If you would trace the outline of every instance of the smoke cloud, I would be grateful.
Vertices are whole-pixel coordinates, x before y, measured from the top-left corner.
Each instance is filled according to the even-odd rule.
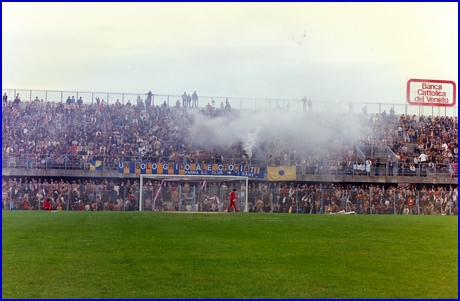
[[[191,129],[192,136],[195,143],[208,152],[219,151],[228,152],[237,145],[244,149],[249,159],[266,159],[269,154],[275,155],[274,150],[282,150],[290,154],[294,152],[300,156],[324,156],[325,152],[335,147],[339,148],[343,145],[353,146],[362,136],[359,118],[345,113],[321,113],[290,111],[279,109],[268,111],[234,111],[223,116],[213,117],[206,116],[196,111],[191,112],[194,118],[194,124]]]

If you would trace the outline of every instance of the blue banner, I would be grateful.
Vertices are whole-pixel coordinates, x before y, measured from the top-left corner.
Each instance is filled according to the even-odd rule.
[[[188,164],[178,163],[163,163],[119,162],[118,171],[120,173],[152,174],[179,175],[211,175],[234,176],[245,176],[253,178],[264,178],[265,168],[255,166],[236,164],[198,164],[192,163]]]

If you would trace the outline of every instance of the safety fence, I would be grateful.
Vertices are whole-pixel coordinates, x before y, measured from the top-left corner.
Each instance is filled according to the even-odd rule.
[[[303,161],[299,163],[281,160],[280,165],[272,164],[274,166],[291,166],[295,165],[297,174],[313,175],[316,174],[327,175],[400,176],[420,177],[441,176],[458,177],[458,162],[453,162],[445,164],[437,163],[390,163],[388,160],[377,165],[374,159],[368,172],[364,161],[354,162],[349,162],[333,160],[325,161]],[[221,164],[220,159],[189,159],[165,157],[149,158],[109,156],[110,155],[98,156],[92,161],[85,156],[67,154],[60,156],[45,154],[40,155],[32,154],[8,153],[2,153],[2,168],[37,169],[50,170],[50,169],[73,170],[88,170],[89,173],[93,170],[118,170],[120,164],[123,165],[123,162],[176,163],[190,164],[191,163]],[[255,159],[247,160],[232,158],[224,160],[226,164],[245,164],[260,167],[267,167],[267,160],[259,160]],[[101,164],[96,167],[94,161],[99,161]]]
[[[197,108],[206,108],[207,105],[217,108],[224,106],[229,103],[232,108],[246,110],[285,110],[315,112],[332,112],[360,114],[380,114],[385,111],[389,114],[392,109],[399,115],[401,114],[433,116],[450,116],[454,117],[458,116],[458,107],[434,107],[410,105],[406,103],[405,99],[399,100],[395,103],[368,103],[360,102],[329,100],[311,100],[311,106],[306,106],[302,100],[286,99],[252,98],[217,96],[203,96],[199,95],[196,105]],[[178,102],[182,106],[182,95],[176,94],[157,94],[153,93],[149,98],[147,92],[135,93],[103,92],[73,91],[45,90],[19,89],[13,89],[3,88],[2,93],[7,95],[9,101],[13,101],[18,94],[22,103],[35,101],[37,98],[42,103],[51,102],[66,103],[68,98],[74,99],[76,103],[81,97],[83,104],[102,103],[108,105],[119,103],[123,106],[129,102],[134,106],[148,107],[149,106],[160,106],[164,104],[170,107],[175,106]],[[194,107],[193,103],[189,106]]]
[[[193,185],[179,182],[162,186],[159,181],[148,181],[141,189],[137,181],[131,183],[127,180],[120,184],[106,181],[85,183],[66,182],[21,184],[10,180],[3,185],[2,205],[4,210],[112,211],[169,211],[192,212],[226,212],[229,205],[229,196],[232,188],[237,188],[237,206],[241,211],[267,213],[318,214],[390,214],[435,215],[458,215],[458,195],[457,188],[439,188],[427,187],[428,190],[414,190],[411,186],[386,188],[377,186],[331,186],[327,188],[306,185],[297,187],[276,183],[264,183],[250,184],[247,190],[238,185],[228,187],[219,182]],[[143,204],[139,203],[141,193]]]
[[[306,161],[296,164],[292,162],[280,162],[282,166],[291,166],[296,165],[296,174],[315,175],[313,174],[330,175],[369,176],[397,176],[420,177],[441,176],[458,177],[458,162],[454,162],[446,164],[436,163],[394,163],[392,164],[388,161],[377,164],[374,159],[371,166],[367,171],[365,162],[361,161],[357,162],[344,162],[331,160],[326,162],[320,161],[310,162]],[[173,163],[177,163],[188,164],[192,163],[221,164],[218,159],[198,159],[190,160],[179,158],[161,157],[154,159],[142,160],[136,157],[97,156],[96,160],[91,160],[79,155],[72,155],[66,154],[62,156],[44,155],[27,155],[16,153],[4,154],[2,156],[2,168],[8,168],[31,169],[41,169],[86,170],[90,172],[93,170],[119,170],[119,165],[123,166],[123,162],[144,162],[164,164]],[[267,167],[267,160],[257,160],[255,159],[247,160],[231,158],[225,161],[226,164],[247,164],[252,166]],[[95,168],[94,161],[99,161],[100,165]]]

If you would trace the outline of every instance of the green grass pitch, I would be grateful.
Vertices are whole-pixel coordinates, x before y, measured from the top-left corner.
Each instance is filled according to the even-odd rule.
[[[87,212],[2,211],[2,298],[454,298],[458,298],[458,216],[331,215],[232,213]]]

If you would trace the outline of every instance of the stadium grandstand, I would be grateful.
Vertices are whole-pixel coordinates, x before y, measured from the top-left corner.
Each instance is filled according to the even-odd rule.
[[[248,211],[255,212],[391,214],[439,214],[456,215],[458,206],[458,108],[412,106],[405,104],[334,102],[323,102],[311,100],[251,99],[198,96],[196,92],[179,95],[156,95],[152,93],[114,93],[14,90],[4,89],[2,111],[2,210],[43,210],[46,204],[53,210],[142,210],[159,211],[225,211],[230,187],[216,180],[197,182],[192,205],[183,200],[180,193],[187,182],[164,183],[160,179],[149,179],[141,183],[139,174],[200,175],[217,177],[221,175],[247,176],[250,180],[247,189]],[[139,206],[140,193],[144,204]]]

